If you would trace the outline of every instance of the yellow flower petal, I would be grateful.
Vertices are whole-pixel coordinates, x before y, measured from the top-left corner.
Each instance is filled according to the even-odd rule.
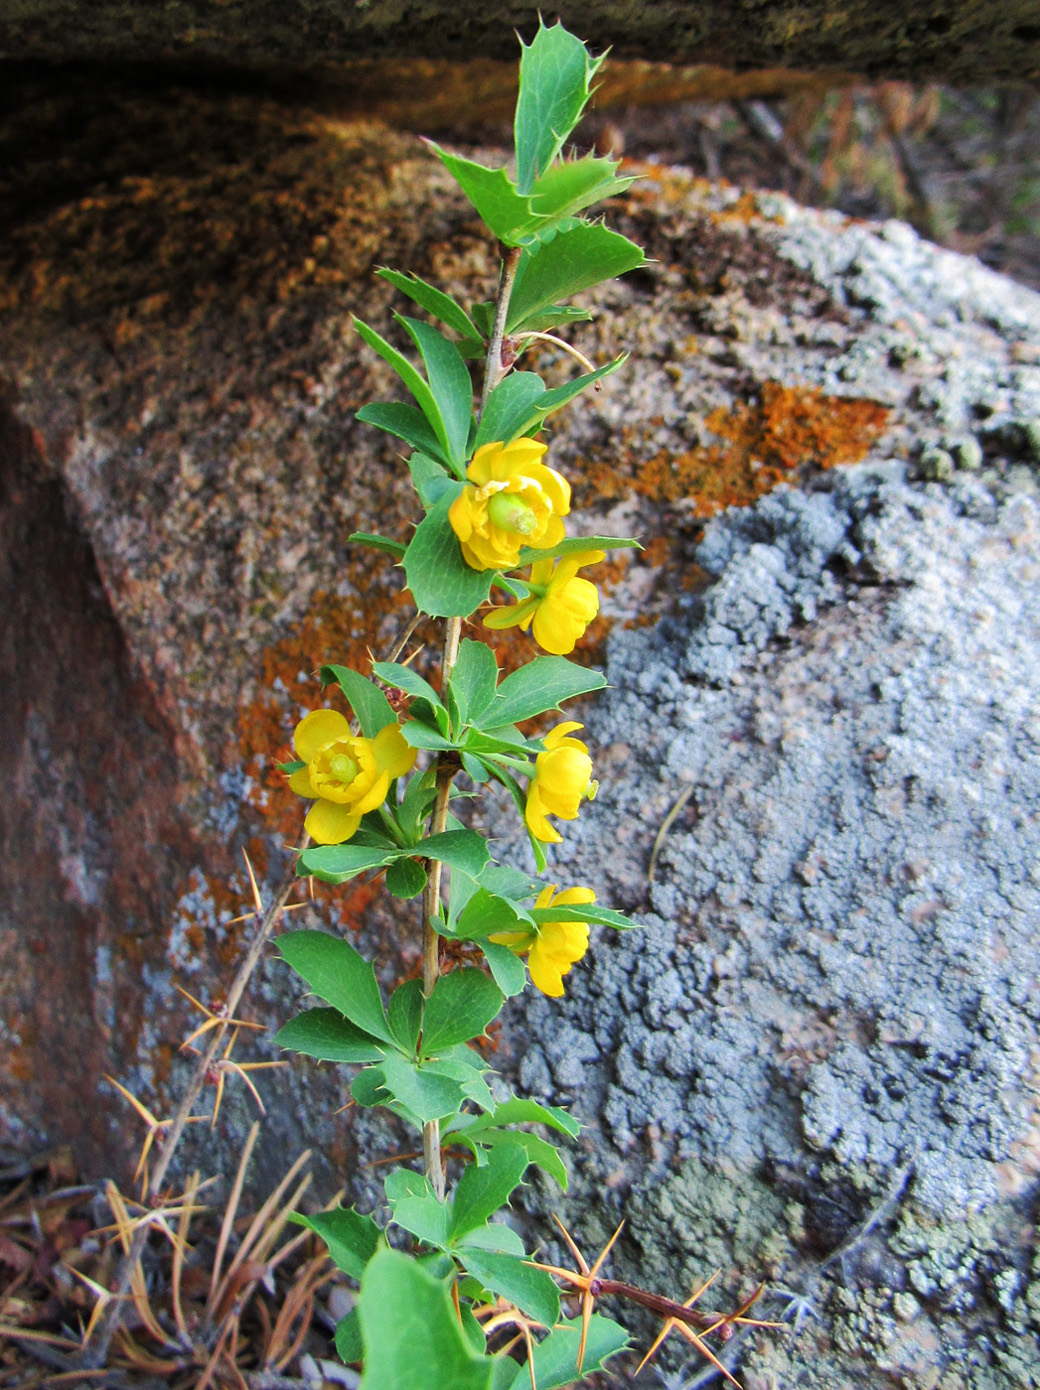
[[[288,785],[293,792],[307,798],[314,798],[317,794],[311,784],[308,768],[304,766],[289,776]]]
[[[311,806],[304,823],[304,828],[315,842],[322,845],[342,843],[352,837],[360,825],[361,815],[346,806],[323,799],[319,799]]]
[[[538,598],[531,598],[514,606],[496,607],[483,616],[483,625],[493,630],[503,630],[515,626],[527,627],[537,611]]]
[[[340,712],[329,709],[320,709],[311,712],[297,726],[293,740],[296,751],[300,759],[309,763],[323,746],[337,739],[350,738],[350,723]]]
[[[544,742],[547,749],[553,749],[559,746],[564,739],[574,731],[583,728],[583,723],[576,721],[563,721],[555,726],[545,737]],[[571,742],[579,743],[581,747],[585,748],[584,744],[577,740]]]
[[[399,725],[394,723],[383,727],[372,741],[372,746],[377,768],[391,779],[405,775],[415,765],[417,750],[409,746],[404,739]]]
[[[353,811],[359,815],[375,809],[385,800],[391,780],[388,774],[384,772],[378,775],[367,791],[360,789],[358,797],[352,804]]]
[[[564,993],[562,978],[563,971],[553,962],[532,950],[528,959],[528,966],[531,980],[540,991],[550,997],[561,997]]]
[[[562,841],[562,837],[551,825],[546,818],[545,809],[540,796],[537,784],[533,780],[529,787],[525,810],[525,822],[532,835],[542,843],[558,843]]]

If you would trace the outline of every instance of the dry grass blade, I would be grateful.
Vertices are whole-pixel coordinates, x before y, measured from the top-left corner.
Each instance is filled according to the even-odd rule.
[[[259,1122],[254,1122],[250,1129],[242,1153],[233,1186],[226,1205],[213,1263],[207,1309],[211,1309],[215,1302],[217,1288],[220,1281],[224,1257],[233,1227],[235,1217],[241,1197],[248,1163],[259,1134]]]

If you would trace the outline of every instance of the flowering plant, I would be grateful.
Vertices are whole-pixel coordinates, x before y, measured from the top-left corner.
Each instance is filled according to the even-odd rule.
[[[485,838],[454,814],[455,798],[496,782],[513,799],[539,875],[547,870],[546,847],[563,839],[548,817],[570,822],[596,793],[592,756],[569,719],[542,736],[523,725],[605,685],[603,675],[566,659],[599,608],[595,583],[577,575],[632,539],[565,534],[572,492],[540,436],[551,414],[624,363],[623,355],[554,389],[516,362],[533,342],[566,345],[550,331],[591,317],[565,302],[577,292],[643,264],[641,248],[583,212],[629,185],[610,158],[561,158],[564,143],[583,111],[599,61],[557,22],[523,48],[515,123],[516,173],[492,169],[432,146],[503,248],[497,298],[467,307],[414,275],[386,268],[378,272],[435,321],[395,316],[422,367],[368,325],[354,320],[363,340],[398,373],[415,402],[366,403],[357,416],[408,445],[407,465],[423,514],[407,545],[364,532],[351,538],[386,552],[402,565],[418,611],[445,620],[440,678],[436,686],[403,661],[376,661],[369,675],[332,663],[321,670],[323,685],[338,687],[354,718],[326,708],[307,714],[294,734],[298,761],[284,765],[292,789],[313,801],[305,825],[314,842],[299,854],[298,873],[340,885],[362,874],[385,874],[386,887],[397,899],[422,898],[422,979],[405,980],[385,1001],[371,966],[349,942],[319,931],[296,931],[280,937],[281,956],[325,1003],[291,1019],[277,1035],[282,1047],[359,1068],[349,1090],[356,1104],[383,1107],[422,1134],[423,1172],[397,1167],[385,1178],[386,1221],[348,1207],[298,1219],[325,1239],[335,1263],[360,1284],[356,1306],[336,1328],[337,1349],[345,1360],[363,1365],[362,1390],[499,1390],[570,1385],[626,1347],[626,1332],[611,1319],[591,1313],[598,1265],[571,1273],[531,1262],[516,1231],[496,1217],[534,1165],[565,1186],[567,1173],[557,1151],[532,1125],[573,1138],[579,1127],[564,1110],[491,1091],[486,1060],[475,1045],[505,1003],[530,981],[546,995],[559,996],[595,925],[623,930],[636,925],[579,884],[559,889],[495,861]],[[489,602],[493,587],[513,602],[488,611],[485,626],[529,628],[545,652],[504,677],[488,644],[462,636],[462,625]],[[584,1297],[580,1322],[563,1318],[555,1275]],[[678,1326],[706,1326],[687,1306],[656,1299]],[[486,362],[478,405],[467,361],[482,357]]]

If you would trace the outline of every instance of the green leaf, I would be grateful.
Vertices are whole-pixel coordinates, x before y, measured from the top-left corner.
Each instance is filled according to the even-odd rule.
[[[387,889],[391,895],[399,899],[408,900],[416,897],[423,892],[427,882],[427,874],[423,866],[413,858],[403,857],[390,864],[387,868],[385,879]]]
[[[532,1100],[512,1096],[508,1101],[500,1103],[489,1115],[465,1117],[465,1129],[471,1134],[511,1124],[534,1123],[542,1124],[572,1138],[577,1138],[582,1128],[568,1111],[556,1106],[545,1106]],[[463,1128],[461,1122],[450,1128]]]
[[[424,508],[428,510],[441,497],[450,492],[453,497],[457,494],[458,488],[456,481],[448,476],[445,471],[445,464],[423,452],[417,451],[408,458],[408,466],[414,487]]]
[[[634,921],[624,914],[615,910],[604,908],[593,903],[577,907],[568,906],[544,908],[531,908],[531,915],[537,923],[552,921],[586,922],[611,927],[617,930],[625,931],[638,928],[641,924]]]
[[[590,82],[603,60],[592,58],[584,44],[559,23],[547,28],[539,18],[539,28],[530,46],[521,42],[520,81],[514,126],[518,188],[525,194],[530,193],[536,181],[549,167],[579,119],[591,93]]]
[[[460,725],[479,718],[495,698],[498,675],[498,666],[494,653],[486,643],[464,638],[460,644],[457,658],[450,680],[450,687],[458,707]]]
[[[336,1323],[334,1338],[336,1353],[345,1364],[360,1364],[363,1359],[363,1344],[358,1310],[354,1308]]]
[[[446,435],[446,450],[449,460],[460,468],[464,461],[473,407],[473,387],[469,372],[455,345],[436,329],[426,323],[404,316],[394,315],[403,325],[422,356],[430,388],[438,407]]]
[[[516,1149],[505,1147],[492,1151],[485,1166],[471,1165],[465,1169],[454,1194],[449,1234],[452,1241],[457,1241],[468,1232],[484,1224],[509,1201],[510,1196],[521,1181],[528,1165],[527,1155]]]
[[[460,1244],[481,1250],[514,1255],[524,1259],[526,1253],[524,1245],[519,1235],[503,1222],[492,1222],[467,1232]],[[479,1149],[481,1167],[488,1163],[488,1152]]]
[[[393,1222],[426,1244],[443,1250],[447,1245],[450,1217],[450,1207],[437,1200],[428,1178],[406,1169],[396,1169],[387,1177],[385,1185],[386,1196],[391,1208]]]
[[[629,1340],[625,1329],[606,1317],[594,1313],[590,1322],[582,1370],[579,1375],[577,1360],[580,1337],[579,1326],[558,1325],[536,1346],[533,1361],[533,1376],[539,1390],[563,1390],[596,1371],[604,1368],[607,1360],[628,1348]],[[532,1383],[532,1369],[525,1363],[510,1381],[495,1381],[495,1390],[529,1390]],[[378,1390],[390,1390],[381,1385]]]
[[[509,443],[529,428],[532,421],[541,418],[534,406],[546,393],[544,384],[536,372],[516,371],[506,376],[491,392],[480,421],[475,442],[477,448],[492,442]]]
[[[449,435],[436,398],[430,386],[415,367],[388,342],[366,324],[354,316],[353,323],[363,340],[396,371],[412,394],[431,428],[445,457],[450,458],[452,453]]]
[[[545,395],[535,404],[539,418],[543,420],[550,414],[561,408],[594,383],[610,375],[621,367],[627,359],[628,353],[623,353],[611,362],[591,373],[585,374],[560,387],[546,391]]]
[[[529,930],[532,920],[528,911],[519,904],[491,892],[482,886],[469,899],[455,924],[455,935],[461,940],[480,940],[494,933]]]
[[[374,738],[382,728],[396,721],[396,716],[385,695],[370,681],[352,669],[341,665],[328,664],[321,667],[320,675],[323,689],[334,683],[338,684],[358,720],[363,735],[368,738]]]
[[[304,851],[298,859],[297,872],[300,876],[315,876],[328,883],[337,884],[344,883],[364,872],[389,864],[404,851],[388,842],[385,846],[372,846],[347,842],[346,844],[319,846]]]
[[[568,1186],[568,1174],[560,1156],[554,1145],[538,1136],[523,1130],[490,1130],[471,1139],[467,1136],[460,1136],[461,1142],[492,1147],[511,1144],[520,1146],[526,1154],[529,1163],[539,1166],[557,1182],[564,1192]]]
[[[518,194],[505,169],[492,169],[443,150],[435,142],[427,141],[428,145],[441,160],[460,186],[487,226],[500,241],[509,246],[522,244],[546,220],[533,215],[528,199]]]
[[[423,722],[411,717],[402,726],[402,735],[409,746],[419,749],[438,751],[446,751],[457,748],[456,741],[443,735],[437,730]]]
[[[468,566],[463,558],[459,542],[448,521],[448,512],[460,489],[456,487],[437,501],[417,528],[405,553],[404,566],[408,584],[419,610],[436,617],[469,617],[489,596],[493,570],[478,571]]]
[[[279,1030],[274,1039],[276,1045],[322,1061],[363,1064],[382,1060],[385,1054],[385,1045],[351,1023],[333,1008],[315,1008],[307,1011],[291,1019]]]
[[[508,334],[531,325],[527,321],[549,306],[559,307],[557,301],[565,299],[604,280],[611,279],[643,264],[646,259],[641,249],[626,238],[597,223],[581,223],[566,231],[559,231],[553,239],[526,249],[522,254],[511,296],[507,324]]]
[[[481,970],[471,967],[463,967],[439,978],[425,1006],[423,1018],[421,1056],[427,1058],[481,1035],[490,1021],[496,1017],[503,1004],[503,993]]]
[[[355,1208],[338,1208],[308,1216],[301,1213],[292,1213],[289,1218],[293,1223],[310,1229],[325,1241],[334,1264],[351,1277],[360,1280],[367,1265],[379,1247],[382,1230],[370,1216],[359,1214]]]
[[[488,780],[488,772],[485,764],[478,758],[465,751],[461,751],[461,758],[463,769],[472,781],[477,785],[484,785]]]
[[[523,992],[526,982],[526,971],[523,962],[506,946],[482,939],[479,944],[491,970],[493,978],[505,997],[514,997]]]
[[[626,191],[634,181],[634,177],[616,178],[618,162],[610,159],[588,156],[557,163],[540,177],[531,193],[532,208],[536,213],[558,220],[572,217],[593,204]],[[558,229],[557,236],[574,227],[569,225]]]
[[[589,537],[571,537],[561,542],[556,546],[543,550],[527,547],[520,551],[518,563],[522,565],[532,564],[542,559],[550,559],[587,550],[607,550],[627,548],[642,549],[641,543],[633,538],[623,537],[591,536]]]
[[[399,560],[403,557],[406,547],[403,542],[398,542],[374,533],[358,532],[352,532],[347,538],[350,543],[363,544],[386,553]]]
[[[402,1050],[410,1055],[415,1053],[421,1027],[423,1001],[421,980],[416,979],[407,981],[398,987],[391,996],[387,1010],[389,1027]]]
[[[372,666],[373,674],[385,683],[412,696],[425,699],[436,709],[444,711],[444,706],[439,695],[423,677],[409,666],[393,662],[375,662]]]
[[[532,314],[516,325],[514,331],[548,332],[560,326],[592,321],[594,316],[590,311],[566,305],[558,304],[546,309]]]
[[[406,274],[384,267],[376,271],[377,275],[391,283],[404,294],[459,334],[463,339],[480,337],[479,330],[462,306],[450,296],[410,272]]]
[[[387,1022],[373,968],[349,943],[320,931],[299,931],[282,935],[278,940],[281,955],[308,984],[312,990],[365,1032],[386,1042],[392,1042],[393,1038]]]
[[[379,1070],[382,1074],[381,1086],[421,1124],[456,1113],[473,1088],[474,1076],[467,1069],[461,1070],[458,1065],[442,1065],[442,1059],[420,1064],[395,1053],[387,1057]],[[385,1097],[378,1097],[379,1103],[386,1103]]]
[[[478,878],[489,862],[490,856],[486,840],[479,832],[468,829],[460,829],[444,832],[421,840],[415,848],[415,852],[441,861],[473,878]]]
[[[455,1252],[467,1271],[479,1279],[486,1288],[505,1297],[527,1315],[547,1327],[553,1327],[560,1317],[559,1292],[550,1275],[511,1255],[478,1250],[465,1244]]]
[[[493,776],[510,794],[525,830],[538,873],[545,872],[547,862],[544,847],[527,829],[525,820],[526,802],[526,795],[513,775],[504,765],[491,762],[489,766]]]
[[[538,657],[504,679],[499,686],[496,700],[481,723],[491,731],[500,725],[516,724],[546,711],[559,708],[564,701],[605,687],[607,681],[600,672],[590,670],[559,656]]]
[[[496,1360],[474,1352],[460,1326],[448,1289],[454,1278],[436,1279],[403,1253],[389,1249],[379,1251],[364,1273],[358,1306],[365,1351],[361,1390],[471,1390],[489,1390]]]
[[[416,407],[403,402],[377,402],[365,405],[355,415],[358,420],[376,427],[404,441],[425,454],[447,462],[442,445],[424,413]]]

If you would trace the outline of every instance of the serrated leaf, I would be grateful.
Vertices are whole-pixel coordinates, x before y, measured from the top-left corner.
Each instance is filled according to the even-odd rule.
[[[427,881],[427,872],[414,858],[402,857],[389,865],[386,870],[385,881],[387,889],[394,898],[405,900],[413,899],[424,891]]]
[[[468,566],[463,558],[459,542],[448,520],[448,512],[459,491],[457,484],[451,493],[447,493],[434,504],[418,527],[405,553],[404,566],[408,584],[419,610],[436,617],[468,617],[488,598],[494,570],[477,571]]]
[[[526,1364],[519,1369],[513,1378],[504,1384],[496,1379],[495,1390],[530,1390],[532,1377],[539,1390],[562,1390],[579,1382],[581,1378],[605,1367],[607,1360],[628,1348],[629,1340],[625,1329],[602,1315],[593,1314],[589,1326],[582,1369],[579,1375],[577,1358],[580,1341],[580,1327],[571,1325],[558,1325],[534,1348],[533,1369]]]
[[[349,943],[320,931],[300,931],[286,934],[277,939],[282,956],[313,990],[349,1020],[374,1037],[387,1042],[393,1042],[373,968]]]
[[[439,978],[425,1005],[422,1028],[421,1054],[424,1058],[434,1056],[446,1049],[480,1036],[502,1008],[503,994],[481,970],[471,967],[463,967]]]
[[[594,285],[622,274],[643,264],[646,258],[640,247],[621,235],[595,223],[581,223],[574,228],[559,232],[552,240],[527,249],[522,253],[510,301],[506,332],[512,333],[530,325],[527,321],[550,306],[559,308],[558,302]]]
[[[560,1317],[559,1292],[550,1275],[513,1255],[481,1251],[467,1244],[457,1250],[457,1255],[466,1269],[494,1293],[501,1294],[528,1316],[547,1327],[553,1327]]]
[[[539,177],[551,164],[579,119],[591,93],[590,82],[603,59],[594,60],[583,43],[558,23],[546,28],[539,17],[539,28],[530,45],[521,44],[519,91],[514,124],[518,190],[528,194]]]
[[[425,323],[406,316],[394,315],[403,325],[418,349],[423,360],[430,389],[436,401],[445,432],[446,453],[452,464],[460,468],[464,461],[473,407],[473,387],[469,372],[455,345],[436,329]]]
[[[408,980],[395,990],[388,1003],[387,1016],[390,1029],[402,1050],[409,1054],[414,1054],[418,1040],[422,1019],[423,998],[421,980]]]
[[[463,339],[480,337],[480,332],[462,306],[450,296],[410,272],[406,274],[385,267],[377,270],[377,275],[391,283],[404,294],[459,334]]]
[[[486,643],[464,638],[460,644],[456,662],[451,674],[449,687],[454,696],[457,705],[460,725],[478,719],[494,700],[498,676],[498,666],[494,653]]]
[[[402,726],[402,734],[409,747],[435,751],[446,751],[456,748],[456,741],[442,734],[422,721],[413,718],[406,721]]]
[[[496,1360],[473,1351],[461,1327],[448,1290],[453,1279],[435,1279],[412,1259],[398,1251],[388,1249],[378,1252],[365,1271],[358,1306],[365,1351],[361,1390],[431,1390],[431,1386],[454,1390],[489,1390]]]
[[[560,326],[592,321],[594,316],[590,311],[566,305],[554,305],[547,309],[531,314],[515,325],[512,331],[518,333],[522,331],[539,332],[548,332]]]
[[[472,1079],[469,1075],[459,1074],[457,1066],[443,1066],[435,1062],[420,1064],[395,1053],[390,1055],[379,1069],[382,1074],[382,1087],[421,1124],[453,1114],[457,1111],[468,1096]],[[380,1103],[386,1103],[384,1098],[380,1097]]]
[[[482,886],[470,897],[455,924],[455,934],[461,940],[480,940],[496,933],[529,929],[531,921],[529,912],[519,904],[495,894]]]
[[[323,689],[334,683],[339,686],[358,720],[363,736],[373,738],[386,726],[396,722],[396,716],[384,693],[370,681],[349,667],[333,664],[326,664],[321,667],[320,675]]]
[[[406,851],[388,841],[384,846],[349,843],[344,844],[319,846],[308,849],[300,855],[297,864],[297,873],[301,876],[315,876],[325,882],[336,884],[344,883],[364,872],[385,866]]]
[[[468,1232],[484,1224],[507,1203],[512,1193],[520,1183],[528,1165],[527,1155],[518,1149],[504,1148],[493,1150],[484,1166],[470,1165],[464,1170],[454,1194],[449,1234],[451,1241],[457,1241]]]
[[[458,489],[456,481],[445,473],[446,465],[436,458],[430,456],[423,452],[416,451],[408,458],[408,468],[415,489],[424,508],[428,510],[438,500],[449,492],[454,496]]]
[[[596,203],[626,191],[635,180],[631,177],[617,178],[618,161],[589,155],[555,164],[538,179],[531,192],[531,204],[534,212],[557,220],[572,217]]]
[[[340,1207],[329,1211],[308,1215],[293,1212],[289,1219],[294,1223],[314,1231],[326,1244],[334,1264],[352,1278],[361,1279],[367,1265],[379,1247],[382,1230],[370,1216],[359,1214],[356,1209]]]
[[[426,1244],[442,1249],[447,1245],[451,1210],[446,1204],[438,1201],[428,1180],[419,1174],[399,1168],[388,1176],[385,1185],[386,1196],[391,1208],[393,1222]]]
[[[505,169],[492,169],[443,150],[435,142],[427,141],[428,145],[441,160],[460,186],[487,226],[500,241],[509,246],[522,244],[545,219],[537,217],[532,213],[528,199],[519,195]],[[478,317],[478,324],[483,331],[483,324]]]
[[[516,371],[506,376],[491,392],[480,420],[475,443],[477,448],[492,442],[509,443],[529,428],[532,420],[540,418],[534,405],[547,393],[544,384],[536,372]]]
[[[503,1222],[497,1221],[476,1228],[466,1234],[462,1241],[467,1247],[524,1257],[525,1247],[519,1235]],[[481,1162],[479,1166],[485,1166],[488,1161],[488,1150],[478,1150]]]
[[[500,683],[495,701],[484,717],[481,725],[490,731],[500,725],[517,724],[536,715],[559,707],[566,700],[604,688],[607,682],[601,673],[580,666],[560,656],[538,657],[507,677]]]
[[[363,406],[356,414],[357,420],[378,428],[409,444],[424,454],[448,464],[442,445],[423,411],[405,402],[375,402]]]
[[[331,1008],[316,1008],[304,1012],[291,1019],[279,1030],[274,1039],[276,1045],[322,1061],[363,1064],[382,1060],[385,1054],[385,1046]]]
[[[509,1144],[519,1145],[526,1153],[529,1163],[541,1168],[558,1183],[562,1190],[566,1192],[568,1185],[568,1175],[559,1153],[553,1144],[539,1136],[523,1130],[492,1130],[471,1138],[462,1135],[462,1142],[485,1145],[491,1147]]]
[[[568,403],[594,383],[612,374],[620,368],[627,359],[629,353],[623,353],[611,362],[591,373],[585,374],[560,387],[546,391],[545,395],[536,403],[537,416],[542,420]]]
[[[575,1139],[580,1134],[581,1126],[568,1111],[556,1106],[545,1106],[535,1101],[514,1096],[498,1105],[490,1115],[466,1117],[465,1127],[467,1132],[478,1133],[494,1127],[500,1127],[512,1124],[539,1123]],[[462,1128],[461,1124],[452,1127]]]

